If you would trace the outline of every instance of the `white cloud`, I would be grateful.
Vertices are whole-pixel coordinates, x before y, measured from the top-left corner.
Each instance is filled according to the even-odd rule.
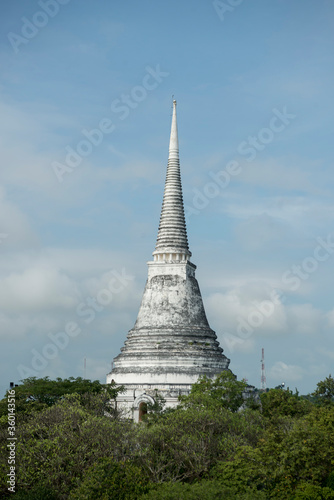
[[[0,187],[0,233],[7,236],[0,239],[0,244],[7,248],[20,247],[25,246],[36,245],[38,241],[38,236],[31,226],[31,222],[25,213],[23,213],[18,206],[8,200],[4,189]]]
[[[266,188],[275,188],[275,190],[282,188],[286,192],[292,190],[296,190],[314,194],[319,193],[319,189],[312,181],[310,171],[306,170],[306,164],[303,169],[295,164],[295,160],[289,159],[278,159],[268,158],[258,159],[250,162],[240,161],[241,172],[236,179],[248,184]],[[315,165],[311,165],[314,170]]]
[[[304,225],[308,223],[322,219],[328,219],[332,217],[334,213],[334,206],[329,200],[318,198],[314,198],[310,199],[306,196],[291,196],[287,195],[281,196],[262,196],[255,200],[249,197],[249,194],[239,193],[234,193],[227,197],[227,202],[223,209],[226,214],[234,218],[247,220],[251,217],[258,217],[265,214],[277,222],[281,224],[285,223],[297,230],[300,224]]]
[[[285,382],[285,385],[288,386],[290,382],[294,382],[299,381],[303,379],[304,371],[300,366],[294,365],[289,365],[282,361],[277,361],[271,368],[269,372],[269,377],[278,382]]]
[[[333,309],[327,313],[327,321],[330,328],[334,328],[334,309]]]
[[[87,279],[79,280],[69,276],[64,270],[43,266],[37,267],[30,267],[19,273],[12,273],[2,279],[0,286],[0,304],[3,311],[8,312],[20,311],[41,312],[45,311],[74,310],[78,303],[90,296],[95,297],[108,288],[110,282],[112,289],[118,290],[113,293],[112,307],[128,304],[130,300],[136,300],[138,292],[133,276],[128,273],[125,268],[110,271],[99,276],[93,276]]]
[[[213,327],[217,329],[217,333],[223,334],[222,338],[231,350],[238,350],[253,349],[253,340],[259,336],[263,336],[267,337],[280,335],[287,333],[287,313],[285,307],[275,295],[268,293],[266,287],[259,283],[240,288],[231,290],[225,293],[215,293],[208,297],[205,302],[209,320]],[[234,336],[235,342],[233,346],[231,342]]]
[[[95,174],[97,182],[102,182],[109,181],[126,183],[130,186],[129,181],[134,182],[138,180],[144,180],[148,183],[161,183],[162,179],[161,172],[161,165],[147,159],[141,159],[139,152],[136,158],[129,158],[128,151],[126,154],[115,150],[112,146],[108,146],[108,149],[116,156],[122,158],[122,162],[116,167],[105,168],[97,170],[92,167],[91,174]]]
[[[206,298],[205,303],[207,314],[212,327],[216,330],[225,346],[232,351],[239,351],[252,350],[254,346],[253,340],[258,339],[289,338],[289,342],[306,335],[315,338],[323,333],[326,322],[326,314],[309,303],[300,304],[282,303],[280,296],[264,284],[260,283],[251,283],[243,287],[232,289],[224,293],[215,293]]]
[[[0,276],[6,277],[9,273],[19,272],[23,272],[31,267],[44,269],[43,268],[61,269],[69,275],[73,276],[76,280],[80,281],[84,279],[101,275],[107,270],[116,269],[120,270],[124,267],[132,273],[136,270],[136,264],[126,251],[110,250],[110,251],[97,248],[73,248],[51,247],[45,247],[44,249],[18,252],[8,255],[6,262],[0,260]]]
[[[20,273],[11,273],[0,282],[0,303],[2,311],[6,312],[27,311],[34,312],[39,311],[69,309],[74,307],[77,301],[78,291],[75,283],[63,272],[52,268],[40,267],[31,267]]]
[[[1,312],[0,317],[0,335],[7,339],[12,339],[16,341],[19,338],[23,338],[29,328],[31,321],[25,316],[21,315],[17,315],[14,317],[11,315],[7,315]]]
[[[138,311],[142,293],[142,283],[140,286],[125,254],[120,254],[98,250],[74,250],[57,248],[39,251],[10,254],[7,259],[0,264],[0,333],[10,339],[23,338],[38,345],[49,331],[54,332],[61,331],[68,321],[81,322],[83,330],[91,332],[91,328],[103,335],[114,335],[118,330],[118,325],[123,325],[121,331],[125,334],[136,318],[132,317],[132,310]],[[102,302],[107,298],[107,302],[98,311],[89,325],[77,313],[77,306],[82,303],[86,311],[90,307],[89,300],[100,298],[100,293]],[[114,287],[112,293],[108,293],[110,281]],[[110,324],[110,314],[112,314],[112,324]]]
[[[238,242],[242,243],[243,247],[249,249],[254,250],[268,248],[268,246],[280,246],[286,242],[290,242],[292,237],[294,235],[290,228],[282,220],[272,217],[265,212],[258,215],[250,216],[244,221],[235,226],[235,232]]]
[[[326,313],[320,310],[315,308],[312,304],[306,303],[302,304],[297,304],[291,305],[287,307],[288,323],[291,334],[296,334],[309,335],[315,337],[319,335],[319,333],[323,331],[325,325],[326,319]]]
[[[14,342],[14,346],[18,339],[22,343],[17,346],[18,350],[28,341],[33,340],[37,342],[46,335],[47,332],[60,330],[63,326],[65,320],[68,316],[68,312],[61,315],[49,311],[37,312],[33,312],[26,310],[27,311],[1,312],[0,317],[0,334],[8,342]]]
[[[45,191],[58,193],[59,184],[51,167],[51,161],[55,159],[58,144],[56,136],[52,134],[51,129],[61,125],[61,119],[55,109],[49,109],[50,113],[46,113],[45,106],[43,112],[39,110],[40,106],[37,102],[29,108],[13,103],[5,103],[0,100],[0,113],[2,117],[0,128],[0,146],[2,161],[5,167],[1,173],[2,183],[19,187],[28,187],[35,192]],[[43,148],[43,141],[48,143],[48,151]],[[50,123],[51,115],[54,121]]]

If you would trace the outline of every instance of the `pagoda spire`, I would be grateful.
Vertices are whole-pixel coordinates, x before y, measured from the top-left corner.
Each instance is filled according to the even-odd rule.
[[[179,395],[189,395],[192,386],[203,375],[212,378],[228,368],[230,360],[224,355],[216,334],[210,327],[206,315],[199,286],[195,276],[196,266],[188,259],[191,255],[188,246],[181,184],[176,109],[176,101],[173,101],[173,111],[166,181],[157,240],[153,261],[148,262],[148,276],[136,322],[129,332],[120,353],[113,360],[112,370],[107,376],[107,383],[114,383],[124,386],[124,393],[117,395],[117,405],[124,410],[125,416],[132,417],[137,423],[141,418],[148,403],[155,404],[158,390],[166,401],[166,407],[176,407],[179,403]]]
[[[176,107],[176,100],[173,100],[173,112],[170,139],[169,148],[169,155],[162,208],[155,251],[153,252],[154,260],[164,261],[177,260],[185,261],[192,255],[189,250],[186,227],[183,202],[181,178],[180,171],[179,152],[177,122]]]

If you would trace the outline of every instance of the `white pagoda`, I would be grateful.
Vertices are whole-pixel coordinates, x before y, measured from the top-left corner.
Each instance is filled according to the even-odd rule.
[[[157,392],[165,398],[167,407],[175,406],[178,402],[178,396],[189,394],[191,387],[202,374],[212,377],[227,369],[230,361],[223,353],[215,333],[208,324],[198,283],[195,277],[196,266],[190,261],[191,253],[189,249],[185,221],[180,170],[176,109],[176,102],[174,99],[167,171],[163,201],[156,245],[152,261],[148,263],[148,277],[135,326],[128,333],[122,352],[113,360],[113,370],[107,376],[107,383],[114,382],[125,387],[125,392],[118,397],[117,404],[127,412],[129,418],[139,421],[148,403],[153,403]]]

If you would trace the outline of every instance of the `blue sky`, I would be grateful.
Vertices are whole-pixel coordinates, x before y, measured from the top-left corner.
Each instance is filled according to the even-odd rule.
[[[125,2],[64,0],[18,1],[3,4],[0,25],[1,78],[0,83],[1,134],[0,223],[0,279],[1,393],[12,382],[29,375],[57,377],[82,376],[86,357],[86,377],[103,381],[136,318],[157,233],[168,152],[172,94],[177,99],[181,166],[189,241],[209,322],[231,362],[232,372],[259,387],[261,348],[265,349],[267,384],[270,388],[284,382],[306,394],[333,371],[334,351],[333,256],[333,72],[334,4],[328,0],[236,1],[131,1]],[[116,284],[111,293],[107,286],[111,280]]]

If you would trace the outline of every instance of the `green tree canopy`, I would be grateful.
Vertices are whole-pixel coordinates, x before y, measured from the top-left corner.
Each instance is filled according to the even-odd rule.
[[[150,410],[148,421],[137,424],[113,414],[106,403],[122,389],[115,386],[107,387],[96,381],[85,381],[81,379],[28,379],[15,389],[18,405],[16,457],[17,498],[31,500],[64,500],[68,498],[121,499],[160,498],[208,499],[214,498],[298,500],[332,499],[334,495],[334,406],[331,402],[331,376],[319,384],[315,395],[311,400],[289,390],[273,389],[261,395],[261,409],[247,408],[244,403],[245,382],[239,382],[228,370],[212,380],[204,377],[195,384],[189,396],[181,398],[179,406],[171,411],[163,411],[163,399],[159,398]],[[8,452],[8,434],[7,425],[0,427],[0,496],[7,496]],[[7,407],[5,399],[0,402]]]
[[[86,379],[70,377],[66,379],[59,378],[52,380],[48,377],[41,378],[31,377],[21,381],[21,384],[15,387],[15,413],[20,416],[20,420],[36,411],[40,411],[55,404],[62,399],[66,395],[75,393],[80,395],[82,404],[90,405],[92,401],[91,396],[99,394],[101,395],[107,410],[108,402],[116,399],[118,393],[123,392],[123,387],[115,384],[101,384],[98,380],[92,381]],[[6,396],[0,402],[0,425],[7,425],[7,400],[8,390]],[[93,403],[96,404],[96,398]]]
[[[133,500],[148,492],[149,488],[147,479],[139,468],[134,465],[128,460],[117,462],[111,458],[103,458],[88,470],[83,481],[80,486],[71,492],[68,500]]]
[[[317,388],[312,394],[312,396],[316,397],[317,401],[318,401],[323,404],[330,404],[334,403],[334,380],[332,376],[331,377],[331,373],[325,380],[321,381],[317,384]]]
[[[180,405],[185,408],[194,407],[208,407],[225,408],[231,411],[235,412],[244,404],[244,397],[243,395],[247,386],[247,382],[237,380],[230,370],[227,370],[222,372],[213,379],[209,378],[205,376],[201,377],[197,383],[193,384],[190,394],[180,398]]]
[[[294,393],[288,388],[286,389],[271,389],[267,392],[261,393],[260,397],[262,408],[262,412],[265,417],[289,416],[298,417],[305,415],[311,410],[312,404],[305,398],[301,396],[296,392]]]

